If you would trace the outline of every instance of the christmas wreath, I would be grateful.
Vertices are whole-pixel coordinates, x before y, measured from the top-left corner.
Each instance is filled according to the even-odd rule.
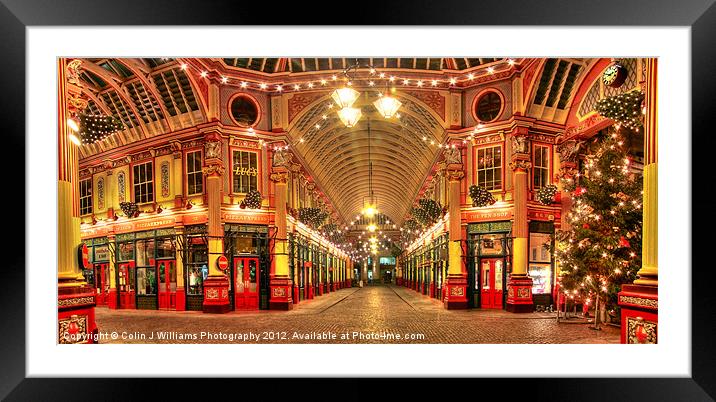
[[[490,192],[485,188],[481,186],[473,185],[469,189],[470,197],[472,198],[474,207],[483,207],[488,206],[493,204],[497,201]]]
[[[639,90],[632,91],[601,99],[596,104],[596,111],[602,116],[611,119],[627,128],[632,129],[637,128],[643,124],[642,108],[645,95],[643,91]]]
[[[542,204],[546,205],[550,205],[554,202],[554,198],[556,194],[557,190],[557,185],[550,184],[539,189],[537,193],[537,198]]]
[[[256,190],[250,190],[247,194],[241,204],[241,208],[257,209],[261,209],[262,200],[262,196],[260,192]]]
[[[120,202],[120,207],[125,215],[129,218],[135,217],[139,215],[139,212],[137,204],[133,202]]]

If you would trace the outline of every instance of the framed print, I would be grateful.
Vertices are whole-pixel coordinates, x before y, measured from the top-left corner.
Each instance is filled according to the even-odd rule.
[[[4,106],[10,149],[26,149],[25,174],[26,258],[5,271],[6,338],[0,347],[7,369],[0,392],[10,400],[145,398],[179,396],[201,398],[224,387],[254,389],[262,400],[301,396],[305,377],[354,377],[339,386],[364,390],[366,377],[385,377],[383,386],[444,395],[444,387],[402,386],[397,377],[511,377],[493,382],[510,395],[517,380],[533,398],[711,400],[716,393],[708,323],[713,322],[705,269],[693,269],[692,251],[707,249],[708,234],[691,233],[691,216],[706,224],[708,191],[691,198],[693,180],[709,169],[691,169],[692,151],[710,152],[706,112],[711,98],[716,9],[709,1],[558,5],[529,2],[498,4],[387,5],[372,17],[346,18],[346,26],[278,26],[295,18],[289,5],[268,26],[253,26],[254,18],[276,14],[256,4],[125,3],[119,13],[116,4],[81,1],[70,6],[3,0]],[[145,392],[117,377],[193,377],[162,381]],[[239,385],[204,381],[202,377],[253,377]]]

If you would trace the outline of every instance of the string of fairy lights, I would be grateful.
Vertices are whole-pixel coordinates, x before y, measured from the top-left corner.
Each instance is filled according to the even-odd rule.
[[[492,76],[498,73],[511,70],[518,62],[513,58],[507,58],[476,67],[467,73],[441,73],[441,77],[414,77],[410,74],[404,75],[379,70],[383,69],[390,70],[389,68],[382,68],[366,65],[360,67],[360,74],[350,78],[350,81],[339,72],[330,73],[323,75],[319,78],[297,81],[291,81],[269,82],[244,78],[239,80],[217,73],[204,70],[184,62],[179,62],[179,67],[185,71],[193,71],[201,77],[207,79],[215,79],[225,85],[237,86],[243,89],[250,89],[272,93],[294,92],[305,90],[312,90],[321,88],[330,89],[345,84],[349,86],[357,84],[370,87],[378,87],[380,81],[386,81],[391,85],[396,85],[408,88],[426,88],[447,89],[477,83],[483,78]],[[166,58],[162,60],[170,60]]]

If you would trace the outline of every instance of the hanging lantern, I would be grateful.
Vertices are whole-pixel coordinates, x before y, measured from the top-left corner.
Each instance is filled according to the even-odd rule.
[[[399,100],[386,94],[372,103],[378,111],[384,118],[388,119],[392,117],[398,110],[402,104]]]
[[[340,119],[347,128],[351,128],[355,126],[360,118],[362,114],[361,109],[349,107],[345,107],[339,111],[338,115]]]
[[[338,89],[334,90],[331,96],[332,98],[340,108],[350,108],[357,99],[360,94],[359,92],[353,89],[348,87]]]

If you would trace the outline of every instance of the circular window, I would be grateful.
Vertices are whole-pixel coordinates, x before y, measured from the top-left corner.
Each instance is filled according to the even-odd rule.
[[[255,125],[258,121],[259,117],[259,112],[258,105],[254,99],[246,95],[238,95],[232,99],[229,107],[231,116],[236,123],[240,126],[246,127]]]
[[[481,96],[476,103],[475,114],[478,119],[483,122],[489,122],[497,119],[502,109],[502,100],[498,93],[491,91]]]

